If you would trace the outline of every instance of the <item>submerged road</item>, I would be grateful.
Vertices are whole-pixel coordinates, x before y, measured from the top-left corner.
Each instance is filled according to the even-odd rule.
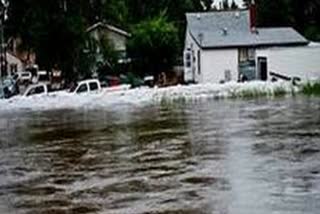
[[[199,102],[155,105],[141,107],[123,106],[110,110],[94,109],[30,111],[0,112],[0,213],[26,213],[30,214],[45,213],[121,213],[144,214],[148,213],[165,214],[194,214],[246,214],[250,213],[261,214],[319,214],[320,206],[320,98],[293,97],[274,99],[203,101]]]

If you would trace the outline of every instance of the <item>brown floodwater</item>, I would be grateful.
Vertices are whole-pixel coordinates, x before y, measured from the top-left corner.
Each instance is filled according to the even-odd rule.
[[[155,105],[141,107],[135,106],[121,106],[112,110],[104,109],[70,109],[34,112],[29,110],[9,112],[0,112],[0,213],[37,214],[85,213],[136,214],[266,214],[316,214],[320,212],[320,98],[293,97],[273,99],[208,101]]]

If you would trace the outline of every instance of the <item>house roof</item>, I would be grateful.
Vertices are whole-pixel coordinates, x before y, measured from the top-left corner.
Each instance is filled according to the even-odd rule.
[[[98,22],[96,23],[91,26],[87,28],[87,32],[89,32],[93,31],[98,28],[104,28],[114,32],[118,34],[122,35],[126,37],[130,37],[131,35],[131,34],[121,29],[111,25],[101,22]]]
[[[236,11],[224,11],[200,13],[187,13],[188,31],[201,48],[222,48],[248,46],[264,46],[287,45],[305,45],[309,42],[301,35],[291,27],[271,28],[256,28],[255,32],[250,29],[250,19],[248,10],[240,10]]]

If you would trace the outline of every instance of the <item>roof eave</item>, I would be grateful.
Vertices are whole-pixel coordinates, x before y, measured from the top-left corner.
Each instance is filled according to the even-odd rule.
[[[201,45],[201,44],[195,37],[191,31],[190,29],[189,32],[189,33],[191,37],[198,46],[200,49],[204,49],[205,47]]]
[[[311,42],[307,41],[305,42],[296,42],[278,43],[270,43],[252,44],[243,44],[235,45],[217,46],[199,46],[200,48],[204,50],[220,49],[224,49],[241,48],[250,47],[254,48],[269,47],[280,47],[305,46],[309,44]]]
[[[87,28],[86,32],[89,33],[93,31],[99,27],[103,27],[108,29],[109,30],[119,34],[128,38],[131,37],[131,34],[123,30],[111,25],[100,22],[98,22]]]

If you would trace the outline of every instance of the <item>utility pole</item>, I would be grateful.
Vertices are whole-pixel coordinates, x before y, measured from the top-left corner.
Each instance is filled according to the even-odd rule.
[[[7,0],[1,0],[0,3],[0,78],[2,81],[2,77],[6,75],[7,75],[7,58],[6,43],[4,37],[4,24],[7,18],[7,11],[9,4]]]

